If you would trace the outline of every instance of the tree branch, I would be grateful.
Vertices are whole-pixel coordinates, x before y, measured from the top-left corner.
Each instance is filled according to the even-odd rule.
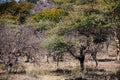
[[[80,58],[74,54],[69,48],[68,51],[71,55],[77,59]]]

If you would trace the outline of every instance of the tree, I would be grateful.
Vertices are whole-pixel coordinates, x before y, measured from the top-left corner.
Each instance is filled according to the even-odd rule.
[[[20,25],[21,24],[25,23],[27,17],[30,16],[30,10],[33,5],[32,3],[23,3],[25,4],[14,2],[10,2],[8,3],[0,4],[0,12],[1,10],[0,14],[0,18],[4,19],[8,19],[13,20],[17,23],[17,21]]]
[[[36,45],[36,41],[37,39],[32,28],[24,26],[21,26],[17,28],[13,28],[13,30],[11,27],[7,27],[4,25],[0,25],[0,39],[1,37],[0,42],[0,59],[3,63],[5,66],[6,70],[12,71],[10,70],[13,68],[15,67],[13,66],[17,66],[14,68],[17,68],[18,70],[19,66],[19,57],[23,57],[25,56],[27,57],[26,62],[34,61],[36,64],[39,59],[38,58],[40,48],[41,47],[37,45],[38,43]],[[35,40],[36,39],[35,41],[34,39],[34,43],[32,39],[32,38],[33,36]],[[17,71],[16,69],[15,71]]]
[[[92,0],[95,3],[93,4],[91,1],[91,0],[87,1],[83,4],[79,4],[78,5],[77,0],[76,1],[72,3],[68,1],[69,2],[65,1],[69,4],[65,4],[65,2],[61,0],[59,1],[52,1],[57,4],[64,10],[64,9],[69,13],[67,16],[62,17],[64,15],[61,15],[61,16],[62,18],[52,27],[48,29],[46,29],[46,35],[48,35],[47,39],[44,40],[47,41],[42,44],[47,44],[48,42],[48,45],[46,46],[48,50],[54,49],[55,50],[60,50],[68,52],[79,61],[81,65],[81,69],[83,70],[84,68],[85,50],[89,51],[91,55],[92,54],[94,53],[93,59],[96,61],[96,65],[97,67],[97,62],[96,55],[98,51],[99,50],[95,50],[96,49],[100,48],[100,46],[99,45],[103,43],[108,41],[108,37],[112,37],[114,36],[113,32],[114,32],[112,27],[108,19],[105,15],[106,15],[106,12],[104,12],[104,8],[100,8],[98,7],[102,5],[101,4],[105,6],[106,5],[102,4],[103,2],[104,1]],[[72,4],[75,6],[71,8],[73,9],[71,10],[69,10],[64,7]],[[84,39],[84,42],[82,42],[81,36],[84,36],[88,39]],[[94,46],[94,50],[89,50],[86,50],[89,48],[87,47],[91,47]],[[45,21],[49,19],[48,15],[47,18],[43,19],[41,17],[41,20]],[[91,43],[87,43],[90,38],[91,37],[94,39],[89,41]],[[79,55],[76,55],[76,51],[79,50]],[[39,23],[39,21],[38,17],[35,18],[33,17],[35,20],[37,19]],[[49,25],[45,25],[44,28],[49,27]],[[45,14],[41,15],[43,18]],[[107,48],[109,46],[110,44],[107,44]],[[79,47],[79,49],[77,48],[75,47]],[[80,45],[83,44],[83,46]],[[51,17],[53,17],[52,15]],[[61,38],[62,36],[62,40]],[[87,48],[85,48],[86,46]]]
[[[107,4],[105,5],[111,5],[107,7],[108,11],[109,12],[104,13],[106,14],[105,18],[110,22],[108,23],[112,23],[111,26],[113,26],[114,31],[115,35],[116,39],[117,37],[116,43],[117,47],[116,45],[118,51],[119,48],[120,50],[120,22],[119,24],[120,20],[120,1],[118,0],[111,0],[109,1],[105,0],[103,1]],[[117,55],[119,56],[118,52]],[[111,3],[112,1],[112,5]]]

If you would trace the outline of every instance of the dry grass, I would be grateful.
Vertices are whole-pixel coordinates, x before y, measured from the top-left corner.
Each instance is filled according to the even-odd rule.
[[[71,57],[70,56],[69,60],[63,61],[65,62],[60,62],[58,67],[56,66],[56,62],[53,62],[51,59],[50,63],[47,63],[45,60],[40,62],[40,65],[37,65],[33,63],[24,63],[25,68],[26,72],[26,73],[22,74],[24,73],[18,74],[0,74],[1,78],[3,77],[3,79],[0,79],[1,80],[68,80],[73,78],[77,80],[78,78],[78,80],[82,79],[78,77],[82,76],[79,70],[80,70],[79,66],[79,62]],[[111,80],[118,80],[115,73],[117,72],[120,67],[120,61],[116,61],[116,57],[115,56],[114,51],[110,51],[109,55],[105,53],[102,53],[102,55],[98,54],[98,58],[99,64],[98,69],[95,69],[95,62],[91,59],[89,58],[91,58],[88,54],[87,57],[86,55],[87,59],[85,62],[86,71],[85,69],[85,75],[84,77],[88,79],[86,80],[102,80],[106,78],[111,78]]]

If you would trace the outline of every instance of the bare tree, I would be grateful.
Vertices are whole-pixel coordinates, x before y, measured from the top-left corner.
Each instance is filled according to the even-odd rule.
[[[15,65],[17,65],[20,61],[19,62],[19,57],[27,57],[26,62],[28,62],[32,61],[37,62],[38,56],[40,53],[40,48],[39,44],[41,43],[39,39],[35,37],[37,36],[34,34],[34,30],[30,27],[26,26],[22,26],[15,28],[10,27],[6,27],[3,25],[1,25],[0,28],[0,45],[1,43],[0,48],[0,58],[1,62],[3,62],[5,66],[6,69],[11,68]]]

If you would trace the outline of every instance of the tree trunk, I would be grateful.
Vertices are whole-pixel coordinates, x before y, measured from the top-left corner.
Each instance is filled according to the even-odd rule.
[[[85,55],[81,55],[83,56],[79,56],[81,57],[78,59],[80,63],[81,71],[85,70],[84,69],[84,63]]]

